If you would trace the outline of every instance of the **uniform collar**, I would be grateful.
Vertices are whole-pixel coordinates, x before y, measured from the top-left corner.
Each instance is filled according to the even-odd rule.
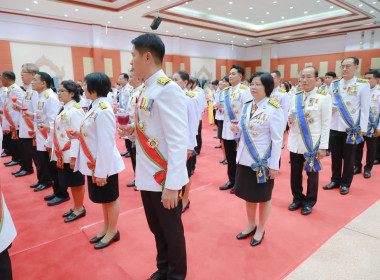
[[[255,104],[259,107],[260,107],[268,101],[269,99],[270,98],[266,97],[264,98],[257,103],[256,104],[255,100],[253,100]]]
[[[156,80],[160,77],[166,77],[166,76],[163,70],[161,69],[159,70],[147,79],[145,83],[147,84],[147,86],[154,84]]]
[[[63,108],[67,110],[68,109],[69,109],[73,106],[76,101],[74,100],[72,100],[67,103],[63,105]]]
[[[106,101],[107,101],[107,97],[100,97],[98,98],[92,102],[92,108],[96,107],[99,103]]]
[[[143,87],[143,83],[141,84],[135,88],[133,88],[132,92],[135,92],[141,90],[139,89]]]
[[[235,86],[231,87],[232,89],[232,91],[234,91],[240,87],[241,83],[239,83]]]
[[[305,90],[305,95],[309,96],[313,94],[317,91],[318,88],[316,86],[314,89],[309,92],[306,92]]]
[[[342,79],[343,83],[348,84],[354,83],[356,81],[356,77],[354,76],[353,78],[347,81],[344,79]]]

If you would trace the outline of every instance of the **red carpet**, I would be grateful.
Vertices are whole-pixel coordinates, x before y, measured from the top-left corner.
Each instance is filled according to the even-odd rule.
[[[202,153],[198,158],[190,196],[191,207],[183,216],[187,244],[188,260],[188,279],[281,279],[308,257],[336,232],[380,198],[380,185],[379,166],[375,166],[372,172],[373,178],[365,179],[360,175],[356,175],[349,194],[345,196],[340,195],[338,190],[324,191],[321,187],[330,181],[330,157],[323,160],[324,169],[320,174],[320,189],[317,203],[310,216],[302,216],[299,211],[291,212],[286,209],[291,202],[289,154],[285,148],[282,154],[282,168],[274,188],[271,213],[266,226],[265,239],[261,245],[253,248],[249,244],[249,240],[238,241],[234,236],[246,227],[245,203],[227,191],[222,192],[217,188],[227,182],[226,167],[218,163],[221,158],[221,150],[213,147],[219,143],[213,136],[217,133],[204,120]],[[1,159],[0,173],[4,195],[16,225],[18,236],[10,250],[15,280],[32,279],[132,279],[137,280],[146,279],[155,269],[155,248],[153,236],[148,229],[139,193],[124,186],[133,179],[130,159],[125,159],[127,168],[120,176],[120,197],[121,211],[119,221],[120,241],[101,251],[94,250],[88,240],[94,236],[101,227],[102,215],[101,207],[90,202],[86,193],[85,200],[87,216],[72,223],[65,224],[60,216],[72,206],[72,200],[58,206],[48,207],[43,200],[44,196],[51,193],[52,189],[34,193],[28,186],[36,181],[35,174],[16,179],[9,173],[20,167],[4,167],[3,162],[10,159]],[[120,151],[125,152],[123,141],[118,141]]]

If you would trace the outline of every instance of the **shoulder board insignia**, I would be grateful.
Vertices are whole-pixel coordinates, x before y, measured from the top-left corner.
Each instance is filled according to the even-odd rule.
[[[298,91],[295,93],[298,94],[305,92],[302,90]]]
[[[132,88],[133,90],[133,86],[129,85],[128,84],[128,88]]]
[[[224,91],[232,87],[230,86],[226,87],[222,90]]]
[[[78,109],[79,109],[83,108],[77,103],[73,103],[75,104],[73,106]]]
[[[363,83],[367,83],[368,81],[368,79],[358,78],[357,81]]]
[[[171,81],[169,78],[165,77],[161,77],[157,79],[157,82],[162,85],[165,85]]]
[[[319,89],[318,88],[317,93],[324,95],[327,95],[328,91],[326,90]]]
[[[278,108],[282,107],[281,106],[281,104],[280,104],[276,101],[272,99],[269,99],[269,103],[275,107]]]
[[[7,88],[5,86],[2,91],[5,92],[7,92]]]
[[[186,92],[186,95],[192,98],[195,96],[196,96],[196,94],[192,92]]]
[[[279,91],[283,93],[286,93],[286,90],[282,88],[279,88]]]
[[[13,89],[17,87],[14,85],[11,86],[12,90]]]
[[[380,90],[380,86],[378,86],[378,90]]]
[[[195,90],[198,92],[200,92],[201,88],[197,87]]]
[[[45,99],[48,99],[49,97],[49,93],[47,91],[44,95]]]
[[[334,79],[332,82],[336,82],[341,80],[339,77],[338,79]]]
[[[99,104],[100,108],[104,110],[105,108],[106,110],[107,106],[104,102],[100,102]]]
[[[242,89],[246,89],[249,87],[247,85],[241,84],[240,87]]]

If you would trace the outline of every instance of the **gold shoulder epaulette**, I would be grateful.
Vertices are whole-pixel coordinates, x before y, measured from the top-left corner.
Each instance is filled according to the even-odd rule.
[[[192,98],[195,96],[196,96],[196,94],[192,92],[186,92],[186,95]]]
[[[129,85],[128,84],[128,88],[133,88],[133,86]]]
[[[295,93],[298,94],[299,94],[304,92],[305,91],[301,90],[297,92]]]
[[[3,92],[7,92],[7,88],[5,86],[3,89]]]
[[[363,83],[367,83],[368,81],[368,79],[358,78],[357,81]]]
[[[286,93],[286,90],[282,88],[279,88],[279,91],[283,93]]]
[[[338,78],[336,80],[335,78],[332,82],[340,81],[342,79]]]
[[[269,99],[269,103],[275,107],[278,108],[282,107],[281,106],[281,104],[276,101],[272,99]]]
[[[318,88],[317,93],[324,95],[327,95],[328,91],[326,90],[319,89]]]
[[[246,89],[249,87],[247,85],[241,84],[240,87],[242,89]]]
[[[157,80],[158,83],[162,85],[165,85],[171,81],[169,78],[165,77],[159,77]]]
[[[73,106],[78,109],[79,109],[83,108],[77,103],[73,103],[75,104]]]
[[[99,104],[100,108],[104,110],[104,109],[108,108],[106,104],[104,102],[100,102]]]
[[[45,99],[48,99],[49,97],[49,93],[47,92],[46,91],[44,95]]]
[[[13,89],[16,87],[14,84],[10,87]]]
[[[222,90],[224,91],[232,87],[230,86],[226,87]]]
[[[201,88],[199,87],[198,86],[195,90],[198,92],[200,92]]]

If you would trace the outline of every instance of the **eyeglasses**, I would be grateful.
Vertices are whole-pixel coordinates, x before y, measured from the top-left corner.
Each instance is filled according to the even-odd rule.
[[[301,75],[300,80],[309,80],[317,78],[315,77],[310,76],[304,77],[306,76],[302,76]]]
[[[348,69],[352,68],[353,65],[341,65],[340,68],[343,69]]]
[[[31,73],[33,72],[28,72],[22,71],[21,74]]]
[[[250,84],[250,87],[258,87],[262,86],[262,84]]]

